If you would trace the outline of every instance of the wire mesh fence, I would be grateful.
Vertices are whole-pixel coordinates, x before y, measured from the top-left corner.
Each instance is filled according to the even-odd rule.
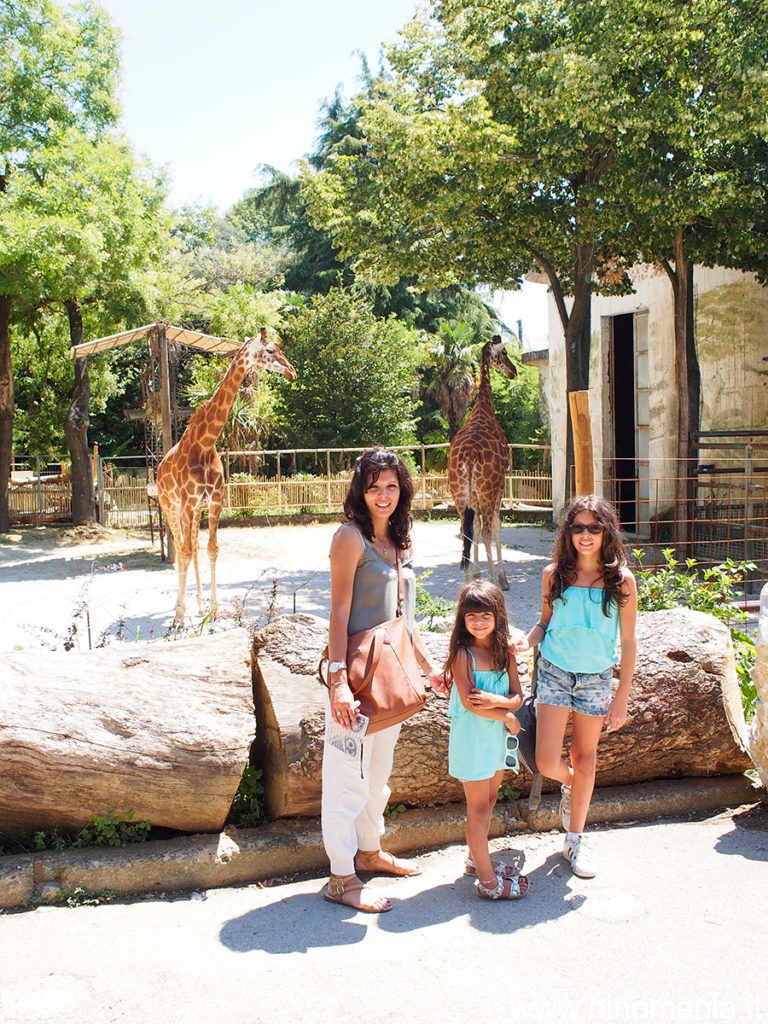
[[[730,560],[752,563],[744,596],[753,600],[768,577],[768,440],[717,436],[700,438],[698,459],[682,464],[675,460],[607,460],[597,468],[596,489],[615,503],[630,549],[640,549],[645,568],[664,566],[667,548],[681,564],[692,558],[701,570]],[[232,517],[300,513],[340,513],[352,468],[361,448],[222,452],[226,481],[224,515]],[[100,522],[111,527],[161,527],[156,498],[141,456],[94,459],[95,498]],[[46,463],[37,457],[15,458],[8,499],[12,524],[64,523],[71,519],[71,485],[66,464]],[[502,504],[505,509],[529,509],[535,515],[551,515],[552,489],[550,450],[547,446],[512,445]],[[420,511],[451,507],[447,473],[447,444],[397,448],[414,475],[414,508]]]
[[[701,570],[730,561],[754,563],[747,576],[744,596],[752,601],[768,578],[768,444],[761,442],[725,442],[702,436],[699,443],[699,457],[684,463],[674,460],[634,462],[630,473],[613,459],[605,463],[596,488],[615,502],[629,547],[643,551],[642,564],[649,569],[665,564],[664,550],[671,549],[681,565],[691,558]]]

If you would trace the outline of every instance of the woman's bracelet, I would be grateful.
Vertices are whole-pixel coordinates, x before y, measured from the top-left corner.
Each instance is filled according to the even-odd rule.
[[[541,632],[546,633],[548,628],[548,624],[541,619],[533,628],[539,627],[543,631]]]
[[[338,687],[342,685],[349,685],[348,679],[343,679],[329,685],[331,689]]]

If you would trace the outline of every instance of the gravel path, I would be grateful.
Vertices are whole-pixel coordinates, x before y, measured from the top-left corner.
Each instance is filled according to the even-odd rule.
[[[161,561],[157,540],[153,547],[147,534],[89,528],[30,527],[0,536],[0,650],[86,648],[122,640],[136,642],[175,634],[173,619],[176,589],[176,568]],[[329,591],[328,551],[336,523],[319,523],[310,525],[232,526],[219,530],[218,588],[221,613],[216,630],[244,622],[264,622],[270,614],[299,612],[327,618]],[[507,601],[512,624],[527,630],[539,614],[541,573],[551,554],[552,532],[546,528],[511,524],[503,527],[504,562],[509,582]],[[454,602],[464,578],[459,566],[460,545],[457,522],[450,520],[416,522],[413,532],[417,574],[423,575],[422,584],[430,595]],[[187,632],[201,627],[191,571],[187,602]],[[207,534],[201,532],[200,563],[205,600],[208,596],[209,567],[206,550]]]

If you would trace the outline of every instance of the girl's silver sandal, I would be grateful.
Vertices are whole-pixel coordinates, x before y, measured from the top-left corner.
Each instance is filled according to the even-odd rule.
[[[497,875],[497,882],[496,886],[485,886],[481,880],[477,879],[475,883],[478,896],[485,899],[489,899],[494,901],[503,900],[515,900],[520,898],[524,895],[521,889],[519,881],[520,876],[516,875],[507,879]],[[509,891],[505,893],[505,885],[509,882]]]
[[[493,869],[497,877],[508,879],[515,877],[517,873],[513,865],[508,865],[503,861],[492,862]],[[476,867],[471,857],[467,857],[465,864],[465,875],[477,875]]]

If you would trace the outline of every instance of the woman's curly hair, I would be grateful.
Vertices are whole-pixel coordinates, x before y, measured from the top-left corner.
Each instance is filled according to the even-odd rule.
[[[365,452],[356,460],[350,485],[343,507],[345,521],[354,522],[369,541],[373,541],[373,526],[364,497],[365,492],[378,478],[383,470],[395,471],[400,487],[400,493],[397,506],[389,521],[389,536],[394,545],[401,550],[407,550],[411,543],[410,532],[412,524],[411,507],[413,495],[413,484],[408,468],[399,456],[383,447],[376,447]]]
[[[624,587],[624,571],[628,563],[627,556],[617,516],[612,504],[603,497],[595,495],[584,495],[574,499],[564,513],[554,542],[553,565],[548,602],[551,606],[577,578],[577,553],[572,540],[571,526],[576,516],[584,512],[591,513],[603,528],[603,538],[601,552],[603,590],[602,609],[604,614],[608,616],[611,601],[620,606],[628,599]]]

